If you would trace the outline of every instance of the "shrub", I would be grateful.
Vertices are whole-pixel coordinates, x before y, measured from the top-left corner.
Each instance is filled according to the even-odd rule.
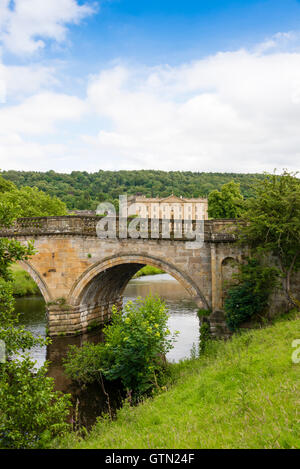
[[[206,350],[208,341],[211,339],[211,335],[210,326],[208,322],[203,322],[200,327],[200,336],[199,351],[199,355],[202,355],[204,352]]]
[[[253,317],[264,314],[268,305],[268,301],[270,294],[277,283],[278,272],[276,268],[263,265],[256,258],[248,258],[246,263],[239,266],[239,272],[233,276],[240,282],[229,289],[224,303],[224,307],[226,314],[226,322],[230,330],[234,331],[237,330],[240,324]]]
[[[46,447],[55,436],[62,435],[70,426],[65,422],[68,415],[70,402],[69,394],[62,397],[60,393],[53,391],[53,379],[46,377],[47,368],[45,365],[37,371],[33,369],[34,364],[27,356],[21,361],[8,361],[0,366],[0,448],[13,448],[18,449]]]
[[[209,309],[199,308],[197,312],[197,315],[199,319],[203,318],[204,317],[208,317],[211,313],[212,311]]]
[[[65,362],[66,373],[73,379],[83,382],[88,382],[101,379],[101,373],[109,380],[121,380],[124,387],[136,397],[152,389],[157,386],[165,366],[165,354],[172,348],[175,337],[171,335],[167,325],[168,316],[165,305],[159,298],[149,297],[144,299],[138,298],[136,303],[129,301],[122,312],[113,307],[112,322],[104,328],[105,343],[96,345],[91,344],[85,345],[80,349],[72,347]]]

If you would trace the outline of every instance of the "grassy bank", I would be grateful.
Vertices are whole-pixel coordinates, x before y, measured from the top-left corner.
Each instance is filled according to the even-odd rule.
[[[17,264],[13,264],[11,268],[13,275],[13,292],[14,296],[19,297],[27,296],[32,295],[37,295],[41,293],[37,285],[27,272],[22,269],[22,267]]]
[[[146,265],[135,274],[133,278],[138,278],[142,276],[153,275],[161,274],[165,272],[164,271],[160,269],[153,266],[147,265]]]
[[[85,439],[79,440],[73,435],[69,435],[66,440],[60,442],[61,447],[92,448],[226,448],[300,448],[300,395],[299,388],[300,364],[292,363],[292,341],[300,338],[300,318],[281,321],[267,328],[246,332],[242,335],[237,335],[229,342],[213,342],[203,358],[183,362],[173,366],[174,381],[166,391],[133,408],[126,405],[119,412],[116,421],[100,420]]]

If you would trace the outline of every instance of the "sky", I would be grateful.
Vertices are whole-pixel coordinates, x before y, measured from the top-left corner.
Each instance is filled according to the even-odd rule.
[[[180,170],[214,172],[260,172],[287,169],[297,171],[300,165],[300,1],[293,0],[0,0],[0,169],[70,172],[77,170],[92,172],[100,170],[143,169]]]

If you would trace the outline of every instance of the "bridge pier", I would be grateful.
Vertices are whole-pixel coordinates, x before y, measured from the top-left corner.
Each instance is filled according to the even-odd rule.
[[[118,309],[122,309],[123,299],[124,298],[120,297],[112,301],[95,304],[83,304],[75,306],[62,304],[61,305],[55,304],[47,306],[48,332],[50,337],[82,334],[94,328],[99,327],[108,322],[111,317],[112,311],[114,304]]]

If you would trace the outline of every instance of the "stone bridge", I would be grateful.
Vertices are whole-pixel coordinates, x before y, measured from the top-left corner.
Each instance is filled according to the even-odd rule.
[[[232,275],[232,260],[240,261],[243,254],[240,247],[236,245],[232,228],[236,222],[232,220],[208,220],[204,222],[204,241],[201,247],[187,248],[185,236],[176,239],[171,226],[171,239],[163,239],[161,232],[157,239],[149,239],[140,237],[136,239],[127,238],[101,239],[97,236],[96,227],[100,217],[86,216],[64,216],[60,217],[43,217],[18,219],[13,228],[1,230],[0,237],[13,237],[24,243],[33,239],[37,253],[29,260],[21,263],[24,269],[28,272],[38,285],[47,305],[49,336],[83,333],[93,326],[102,324],[109,319],[113,305],[121,306],[123,292],[129,281],[139,269],[148,264],[159,268],[168,273],[184,286],[195,302],[195,307],[209,309],[213,312],[222,310],[224,281]]]

